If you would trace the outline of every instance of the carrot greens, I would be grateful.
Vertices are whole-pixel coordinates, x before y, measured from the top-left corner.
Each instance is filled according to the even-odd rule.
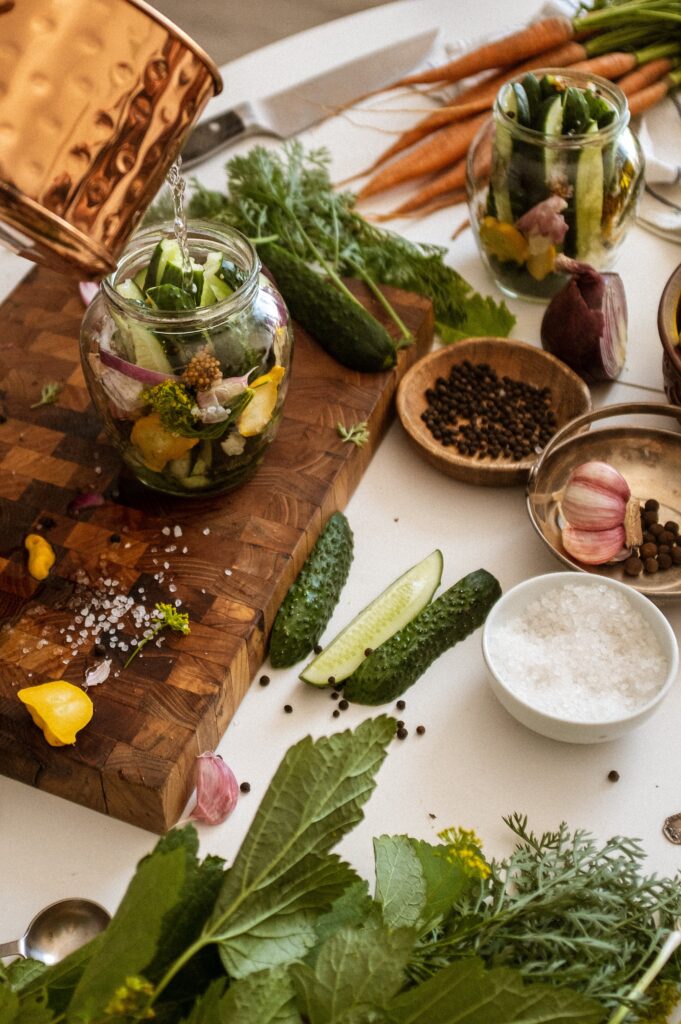
[[[210,191],[194,181],[194,193],[189,204],[189,216],[228,223],[255,240],[276,236],[278,244],[317,270],[344,291],[340,277],[361,278],[378,298],[380,285],[394,286],[419,294],[433,301],[436,321],[451,336],[508,335],[515,321],[505,304],[480,296],[456,271],[445,263],[446,248],[417,243],[369,223],[355,209],[355,196],[349,192],[335,192],[329,176],[329,154],[323,149],[306,151],[298,141],[275,151],[256,146],[245,155],[233,157],[227,164],[227,194]],[[407,330],[383,295],[382,301],[404,339]]]

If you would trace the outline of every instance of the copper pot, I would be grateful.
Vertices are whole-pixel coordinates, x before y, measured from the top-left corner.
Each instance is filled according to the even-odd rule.
[[[114,270],[121,251],[158,189],[209,98],[221,91],[222,81],[215,63],[183,32],[141,0],[0,0],[0,242],[29,259],[81,277],[100,277]]]

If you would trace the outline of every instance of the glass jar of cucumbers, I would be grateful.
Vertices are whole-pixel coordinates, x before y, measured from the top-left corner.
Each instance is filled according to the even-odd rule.
[[[272,282],[262,273],[257,255],[249,241],[235,230],[190,221],[186,257],[171,225],[155,226],[139,232],[131,242],[114,274],[106,278],[84,317],[81,334],[81,355],[87,385],[109,436],[130,468],[145,485],[175,495],[200,496],[227,491],[244,482],[255,470],[277,430],[288,382],[293,336],[287,308]]]
[[[468,152],[467,187],[471,221],[482,258],[499,287],[508,294],[542,300],[550,297],[565,283],[565,276],[554,271],[555,256],[560,252],[602,270],[611,266],[635,213],[643,176],[643,158],[639,145],[628,126],[629,113],[624,93],[609,81],[585,73],[547,69],[513,79],[502,87],[496,99],[492,119],[483,126]]]

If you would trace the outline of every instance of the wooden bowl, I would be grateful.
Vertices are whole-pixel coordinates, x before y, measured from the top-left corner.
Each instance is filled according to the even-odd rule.
[[[557,417],[557,430],[576,417],[590,410],[591,402],[589,389],[582,379],[559,360],[541,349],[520,341],[489,337],[465,340],[430,353],[419,361],[407,372],[398,389],[397,410],[401,421],[410,438],[424,458],[442,472],[464,482],[486,486],[508,486],[526,483],[532,466],[538,457],[538,453],[518,461],[501,457],[494,460],[489,456],[482,458],[460,454],[455,448],[443,446],[430,432],[421,417],[427,406],[425,393],[439,377],[447,377],[453,365],[468,360],[475,364],[488,363],[500,377],[505,376],[542,388],[551,388],[551,408]]]
[[[663,376],[665,392],[671,404],[681,405],[681,345],[679,340],[681,321],[681,264],[669,278],[662,294],[658,310],[658,329],[663,349]]]

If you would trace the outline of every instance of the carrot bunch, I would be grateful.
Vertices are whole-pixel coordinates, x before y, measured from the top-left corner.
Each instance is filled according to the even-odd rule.
[[[420,185],[412,196],[380,219],[436,209],[465,199],[466,156],[469,146],[489,114],[500,87],[513,78],[547,66],[597,75],[618,83],[627,97],[632,115],[641,114],[663,98],[681,82],[681,0],[609,0],[606,4],[573,19],[550,16],[494,41],[488,42],[442,65],[398,79],[389,89],[417,86],[439,87],[463,84],[453,101],[432,111],[397,138],[361,176],[370,176],[357,195],[361,200],[418,179]]]

